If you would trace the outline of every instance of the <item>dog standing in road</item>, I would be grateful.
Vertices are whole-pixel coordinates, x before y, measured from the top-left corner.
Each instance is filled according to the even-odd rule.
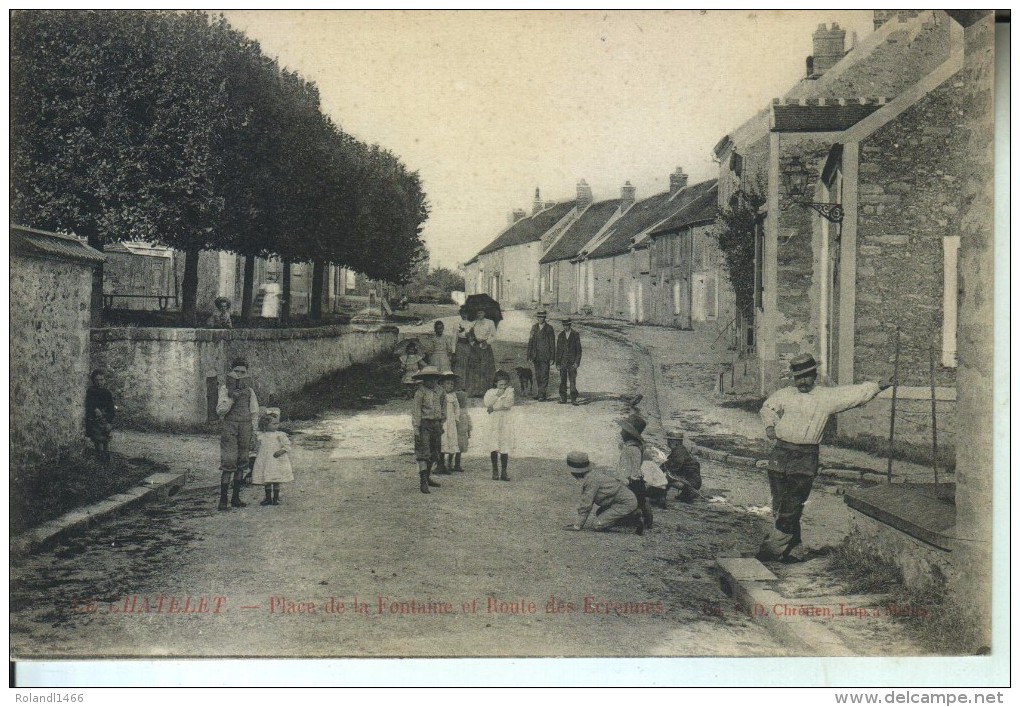
[[[533,376],[532,369],[525,367],[516,367],[515,369],[520,385],[522,394],[526,393],[530,394],[534,387]]]

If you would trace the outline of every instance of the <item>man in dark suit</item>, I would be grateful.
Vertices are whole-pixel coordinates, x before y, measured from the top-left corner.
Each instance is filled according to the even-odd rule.
[[[570,400],[573,405],[577,405],[578,392],[576,385],[576,377],[582,355],[582,349],[578,332],[572,330],[572,320],[568,318],[563,320],[563,329],[558,336],[557,340],[555,361],[560,373],[559,402],[564,405],[567,401],[568,387],[568,380]]]
[[[527,351],[527,358],[534,370],[536,386],[535,397],[539,400],[546,400],[550,365],[555,356],[556,350],[556,336],[554,330],[546,321],[547,312],[541,309],[536,315],[539,321],[531,328]]]

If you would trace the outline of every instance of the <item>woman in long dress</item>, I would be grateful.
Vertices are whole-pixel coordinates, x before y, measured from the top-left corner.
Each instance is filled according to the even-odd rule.
[[[452,371],[458,375],[459,385],[462,390],[468,390],[468,375],[469,361],[471,357],[471,342],[469,336],[471,332],[471,323],[463,306],[460,311],[460,321],[456,335],[455,346],[453,353]]]
[[[469,363],[468,380],[468,394],[474,397],[483,396],[493,383],[496,370],[492,345],[496,335],[496,326],[494,322],[486,317],[484,310],[479,309],[472,327],[472,333],[474,340],[472,359]]]

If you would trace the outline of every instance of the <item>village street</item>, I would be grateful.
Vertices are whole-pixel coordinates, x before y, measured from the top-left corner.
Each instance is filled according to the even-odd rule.
[[[394,401],[358,415],[338,411],[294,432],[296,483],[284,486],[280,507],[260,507],[261,488],[246,491],[247,509],[215,511],[216,439],[125,432],[124,443],[191,475],[191,487],[168,501],[135,509],[12,568],[12,650],[21,657],[56,655],[325,656],[786,655],[792,653],[720,592],[714,558],[753,553],[766,521],[753,511],[768,505],[767,483],[760,472],[703,461],[704,499],[655,511],[655,526],[644,534],[569,532],[579,488],[561,461],[570,449],[586,450],[598,465],[615,465],[623,395],[642,389],[642,353],[619,338],[585,328],[585,356],[578,382],[587,404],[574,406],[526,401],[517,406],[519,450],[510,458],[510,483],[492,481],[484,442],[485,410],[473,401],[475,432],[464,473],[436,477],[443,485],[426,497],[419,492],[411,448],[407,401]],[[496,361],[521,362],[529,321],[523,313],[510,312],[501,329]],[[804,524],[809,537],[821,517],[836,514],[842,503],[833,493],[818,492]],[[906,648],[898,636],[886,646],[871,635],[852,649],[862,654]],[[705,365],[704,388],[712,384],[712,365]]]
[[[634,350],[604,338],[588,337],[579,384],[593,402],[577,407],[527,401],[518,407],[519,451],[511,457],[509,483],[491,481],[486,450],[473,445],[462,474],[437,477],[443,486],[425,497],[418,490],[411,448],[407,402],[395,401],[360,415],[334,414],[294,434],[297,482],[284,488],[280,507],[259,507],[260,488],[247,491],[248,508],[217,513],[212,489],[189,489],[169,501],[134,510],[13,568],[12,645],[18,655],[258,655],[262,656],[645,655],[780,655],[784,653],[762,627],[727,605],[711,569],[716,555],[752,551],[756,535],[753,518],[725,506],[703,503],[656,512],[656,525],[647,534],[570,532],[579,487],[561,461],[570,449],[584,449],[601,465],[615,465],[621,394],[634,392],[638,375]],[[190,437],[160,451],[180,464],[215,466],[215,439]],[[501,328],[500,359],[516,355],[529,323],[523,316]],[[735,487],[746,473],[708,465],[706,490]],[[448,604],[452,614],[392,613],[392,602]],[[485,409],[474,406],[475,442],[483,439]],[[546,613],[551,598],[573,605],[573,612]],[[507,613],[489,613],[488,599],[506,602]],[[509,613],[525,607],[534,602],[534,613]],[[130,441],[159,437],[127,433]],[[765,501],[764,485],[755,478],[761,500]],[[207,469],[196,470],[199,477],[214,478]],[[638,604],[649,613],[629,614]],[[368,613],[353,609],[354,597]]]

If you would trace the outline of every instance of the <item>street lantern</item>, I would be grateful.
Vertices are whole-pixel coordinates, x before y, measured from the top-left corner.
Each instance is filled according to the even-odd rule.
[[[795,204],[811,208],[824,218],[834,223],[842,223],[844,212],[842,206],[837,203],[802,201],[807,192],[810,175],[806,167],[799,157],[793,157],[787,161],[782,169],[781,178],[785,195],[790,201],[786,208]]]

